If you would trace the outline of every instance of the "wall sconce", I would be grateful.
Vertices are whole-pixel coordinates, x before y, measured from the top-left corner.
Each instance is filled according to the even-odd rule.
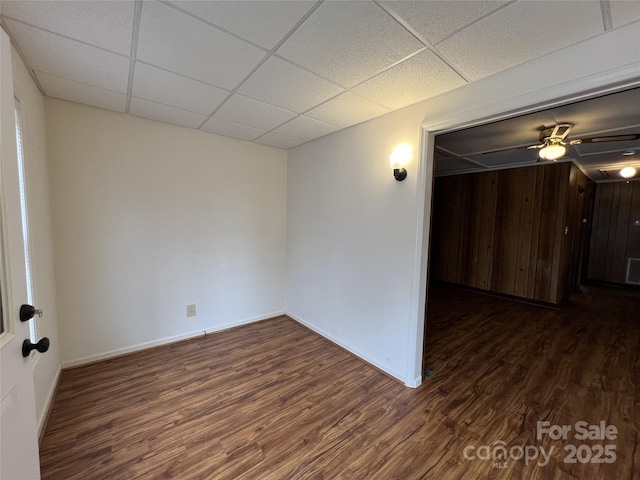
[[[394,177],[398,181],[403,181],[407,176],[407,172],[404,167],[408,164],[411,159],[411,146],[407,144],[401,144],[396,147],[393,152],[390,156],[390,165],[393,170]]]

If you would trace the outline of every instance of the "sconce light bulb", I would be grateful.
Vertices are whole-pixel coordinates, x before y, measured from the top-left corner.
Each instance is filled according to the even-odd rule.
[[[403,168],[410,162],[411,158],[412,150],[410,145],[406,144],[401,144],[396,147],[393,151],[390,157],[390,164],[392,169],[398,169]]]

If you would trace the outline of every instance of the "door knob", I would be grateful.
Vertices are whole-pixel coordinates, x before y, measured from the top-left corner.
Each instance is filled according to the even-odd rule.
[[[46,337],[42,337],[38,342],[34,344],[29,339],[25,339],[22,346],[22,353],[23,357],[28,357],[32,350],[36,350],[41,353],[44,353],[48,351],[50,344],[50,340]]]
[[[42,309],[36,309],[33,305],[23,304],[20,309],[19,316],[21,322],[25,322],[37,315],[42,318]]]

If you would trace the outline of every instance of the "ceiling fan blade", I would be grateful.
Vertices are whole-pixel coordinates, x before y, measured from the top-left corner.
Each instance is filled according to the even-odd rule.
[[[570,144],[593,143],[613,142],[618,141],[629,141],[640,140],[640,134],[628,134],[624,135],[616,135],[595,137],[575,139],[570,142]]]

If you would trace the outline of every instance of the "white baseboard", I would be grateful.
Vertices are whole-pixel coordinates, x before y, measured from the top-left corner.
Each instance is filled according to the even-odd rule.
[[[62,366],[60,364],[57,369],[56,374],[53,381],[47,396],[47,400],[45,404],[44,408],[38,421],[38,438],[40,438],[43,429],[45,425],[45,421],[52,406],[53,398],[56,392],[62,370]]]
[[[420,387],[423,382],[423,380],[422,376],[418,376],[413,379],[413,381],[404,383],[406,386],[412,388],[416,388]]]
[[[323,337],[345,349],[367,363],[374,366],[378,369],[401,381],[406,385],[411,387],[412,385],[406,381],[405,376],[391,369],[387,366],[382,364],[345,342],[339,339],[320,328],[305,320],[297,316],[287,312],[286,315]]]
[[[285,310],[279,311],[238,321],[223,325],[214,327],[210,329],[205,329],[205,333],[208,334],[217,332],[225,330],[231,328],[256,322],[273,318],[284,315],[286,315]]]
[[[422,378],[417,378],[410,382],[406,380],[405,376],[382,364],[350,345],[300,317],[284,311],[278,311],[263,315],[244,319],[238,321],[172,336],[158,339],[77,359],[61,363],[61,369],[69,368],[99,361],[150,348],[204,335],[280,316],[286,315],[325,338],[350,352],[356,356],[402,382],[409,387],[415,388],[421,384]],[[60,372],[59,368],[58,377]]]
[[[101,353],[73,360],[63,362],[62,367],[63,369],[82,365],[99,361],[153,347],[195,337],[201,336],[205,334],[205,329],[181,334],[150,341]]]
[[[157,346],[173,343],[179,341],[197,337],[235,327],[279,316],[285,314],[284,310],[263,315],[249,318],[230,323],[198,330],[158,339],[93,355],[74,360],[66,361],[61,364],[62,369],[78,366],[127,354]]]

